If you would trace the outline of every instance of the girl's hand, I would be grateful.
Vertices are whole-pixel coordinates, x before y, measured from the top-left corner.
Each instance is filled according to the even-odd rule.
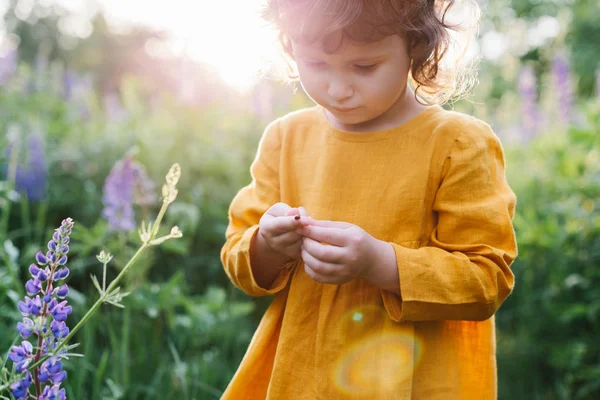
[[[342,284],[357,278],[362,278],[368,276],[371,270],[378,262],[379,241],[358,226],[343,222],[323,221],[311,221],[310,225],[299,228],[298,232],[304,236],[301,253],[305,266],[306,273],[315,281],[328,284]]]
[[[287,256],[291,261],[300,259],[301,255],[302,237],[296,230],[313,220],[309,218],[307,213],[303,207],[293,208],[284,203],[277,203],[267,210],[260,220],[258,232],[271,251]],[[301,218],[296,217],[301,215]]]

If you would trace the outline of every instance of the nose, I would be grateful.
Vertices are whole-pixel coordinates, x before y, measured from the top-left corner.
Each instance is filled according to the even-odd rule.
[[[342,102],[347,99],[351,97],[354,93],[352,86],[341,77],[339,76],[331,76],[328,87],[328,95],[334,100],[338,102]]]

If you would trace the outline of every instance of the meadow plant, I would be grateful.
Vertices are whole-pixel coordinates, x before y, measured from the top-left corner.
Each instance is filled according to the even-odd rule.
[[[518,79],[518,90],[523,108],[522,123],[525,134],[529,136],[535,136],[539,128],[539,120],[540,118],[537,101],[537,81],[534,68],[532,66],[526,65],[521,68]]]
[[[155,203],[156,199],[154,192],[154,185],[147,175],[145,168],[134,160],[135,153],[132,152],[114,165],[105,183],[103,191],[103,202],[104,204],[103,215],[109,223],[109,228],[113,231],[121,231],[128,232],[135,229],[135,216],[133,206],[134,204],[147,206]]]
[[[14,174],[14,182],[15,190],[20,193],[26,195],[29,200],[34,201],[42,200],[45,196],[46,192],[48,169],[45,153],[45,148],[44,136],[39,130],[35,130],[26,135],[21,135],[21,127],[13,126],[16,131],[8,141],[8,145],[6,149],[6,159],[16,159]],[[4,167],[4,175],[9,179],[9,164]],[[17,160],[25,160],[20,162]]]
[[[571,122],[572,118],[573,105],[574,101],[574,96],[569,65],[567,59],[563,55],[559,54],[552,59],[551,72],[554,88],[556,92],[554,94],[558,102],[558,115],[562,124],[567,124]]]
[[[0,57],[0,85],[4,85],[7,81],[13,77],[17,70],[18,64],[18,53],[16,48],[9,51],[2,57]]]
[[[9,400],[2,394],[8,390],[16,400],[66,400],[66,389],[59,387],[68,375],[62,368],[62,362],[72,356],[82,355],[69,352],[79,344],[69,344],[71,338],[91,317],[105,303],[123,308],[122,299],[129,294],[121,292],[117,284],[148,247],[159,245],[169,239],[182,237],[182,233],[177,226],[173,227],[167,235],[157,237],[161,222],[170,204],[176,199],[178,192],[176,187],[181,174],[180,165],[174,164],[169,171],[162,189],[163,204],[155,221],[147,223],[143,222],[139,234],[141,244],[137,251],[113,281],[107,287],[106,282],[106,269],[113,256],[103,250],[97,257],[98,261],[103,264],[103,272],[102,285],[94,275],[92,280],[100,296],[74,328],[70,330],[66,321],[72,310],[66,299],[69,293],[69,287],[63,281],[71,274],[67,266],[70,237],[74,223],[71,217],[63,220],[61,226],[56,230],[48,244],[46,253],[39,251],[35,257],[36,263],[30,264],[29,271],[31,278],[25,283],[26,297],[18,303],[18,308],[24,318],[16,326],[19,336],[13,343],[5,360],[0,359],[0,399]],[[5,367],[8,360],[12,361],[12,371]]]

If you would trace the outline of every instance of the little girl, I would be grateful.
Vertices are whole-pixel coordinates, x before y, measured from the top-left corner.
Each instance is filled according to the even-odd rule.
[[[455,1],[428,0],[268,0],[268,14],[308,96],[316,103],[315,107],[298,111],[272,122],[265,131],[251,169],[252,182],[231,201],[226,241],[221,253],[223,268],[235,286],[252,296],[275,294],[223,399],[324,400],[348,399],[441,400],[487,400],[497,398],[494,314],[513,289],[514,279],[510,266],[518,253],[512,223],[516,199],[506,181],[502,146],[488,125],[472,117],[423,104],[425,99],[446,98],[452,85],[441,66],[451,38],[444,14]]]

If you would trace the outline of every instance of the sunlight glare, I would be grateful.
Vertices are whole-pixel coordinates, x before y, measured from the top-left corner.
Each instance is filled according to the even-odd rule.
[[[172,34],[173,40],[170,47],[175,54],[209,64],[214,67],[225,81],[240,90],[248,89],[255,82],[260,71],[268,66],[268,61],[273,59],[277,51],[273,34],[260,17],[260,12],[265,0],[223,0],[216,2],[192,2],[185,0],[172,0],[168,3],[160,2],[149,2],[145,0],[102,0],[102,4],[112,20],[124,23],[140,23],[166,30]]]

